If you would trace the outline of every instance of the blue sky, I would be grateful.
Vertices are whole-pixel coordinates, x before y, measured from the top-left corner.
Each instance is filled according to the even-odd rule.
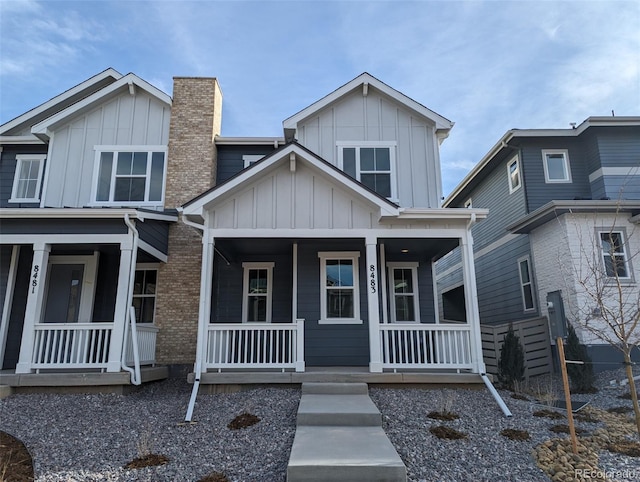
[[[217,76],[223,91],[223,136],[281,136],[283,120],[365,71],[456,123],[441,149],[444,194],[449,192],[509,128],[566,128],[594,115],[640,115],[640,1],[352,1],[84,1],[78,2],[0,0],[0,123],[4,123],[110,66],[122,73],[133,72],[171,95],[173,76]]]

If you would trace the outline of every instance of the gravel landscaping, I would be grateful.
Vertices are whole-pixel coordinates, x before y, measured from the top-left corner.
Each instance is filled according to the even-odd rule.
[[[254,388],[243,392],[198,396],[193,424],[183,424],[191,387],[181,380],[168,380],[147,385],[129,395],[63,395],[43,394],[13,395],[0,402],[0,429],[22,440],[33,455],[36,481],[198,481],[216,472],[225,474],[229,481],[284,481],[288,459],[295,432],[295,418],[301,390],[292,388]],[[383,414],[383,427],[405,463],[410,481],[523,480],[531,481],[570,480],[574,475],[564,474],[559,458],[571,459],[570,448],[565,456],[569,435],[550,431],[551,427],[568,423],[564,417],[558,420],[532,415],[543,408],[535,402],[531,392],[563,394],[556,381],[541,379],[528,386],[527,400],[513,398],[511,392],[499,391],[514,415],[506,418],[486,389],[473,390],[465,389],[370,388],[370,395]],[[612,453],[601,447],[615,425],[634,442],[638,436],[628,431],[630,414],[609,414],[606,409],[631,405],[631,400],[618,397],[628,392],[628,387],[608,386],[609,379],[623,379],[623,371],[600,374],[597,394],[573,395],[573,399],[591,402],[581,412],[606,421],[576,421],[583,432],[585,461],[589,451],[598,468],[615,480],[625,481],[640,480],[640,458]],[[132,460],[150,454],[162,455],[169,460],[162,465],[133,469],[123,468]],[[444,425],[467,436],[454,440],[437,438],[429,429]],[[229,424],[242,413],[255,415],[260,421],[243,428],[230,429]],[[427,415],[433,411],[458,414],[459,418],[440,420]],[[550,466],[546,473],[538,467],[536,458]],[[527,431],[530,437],[507,437]]]

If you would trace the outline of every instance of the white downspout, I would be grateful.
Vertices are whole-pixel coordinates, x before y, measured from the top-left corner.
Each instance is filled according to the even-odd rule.
[[[481,334],[478,318],[476,326],[471,326],[474,333],[476,357],[478,358],[476,366],[479,368],[481,378],[505,415],[510,418],[512,414],[486,374],[486,367],[483,361],[483,356],[481,344]],[[470,280],[472,276],[475,281],[475,274],[473,246],[473,238],[471,234],[471,229],[476,221],[476,217],[475,213],[471,213],[471,217],[467,225],[467,230],[468,236],[465,245],[461,247],[467,251],[463,255],[463,271],[466,267],[465,274]],[[477,293],[468,293],[473,301],[471,308],[479,315],[479,309],[477,299]]]
[[[126,355],[127,329],[130,322],[130,312],[129,307],[132,307],[133,292],[133,288],[135,280],[135,276],[139,235],[134,223],[130,219],[129,214],[125,212],[124,219],[125,223],[133,233],[133,241],[129,282],[127,294],[127,308],[125,314],[125,335],[123,338],[123,343],[121,359],[121,368],[131,373],[131,383],[137,385],[141,385],[141,379],[139,359],[137,361],[134,355],[134,370],[126,365]],[[138,340],[133,339],[132,344]]]

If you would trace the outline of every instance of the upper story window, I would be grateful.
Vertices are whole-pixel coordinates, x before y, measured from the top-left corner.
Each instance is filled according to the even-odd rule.
[[[508,176],[509,188],[509,192],[512,193],[519,189],[521,186],[521,181],[519,161],[519,157],[517,155],[509,161],[507,165]]]
[[[94,175],[95,179],[92,198],[96,204],[141,205],[159,205],[163,203],[166,166],[166,146],[96,146],[96,160],[97,168]]]
[[[361,142],[356,144],[352,143],[338,143],[339,165],[343,171],[380,195],[393,200],[397,199],[395,167],[395,144],[384,142]]]
[[[271,322],[272,306],[273,262],[255,263],[243,263],[244,274],[243,285],[243,322]]]
[[[16,166],[11,196],[9,202],[39,202],[43,171],[46,155],[44,154],[20,154],[16,156]]]
[[[630,278],[626,248],[625,237],[623,231],[608,231],[599,233],[601,252],[606,276],[609,278],[626,279]]]
[[[567,183],[571,182],[571,175],[569,163],[568,150],[543,150],[542,153],[544,164],[545,181],[548,183]]]
[[[360,323],[359,290],[358,262],[359,252],[319,252],[320,264],[321,302],[321,319],[319,323],[349,324]]]

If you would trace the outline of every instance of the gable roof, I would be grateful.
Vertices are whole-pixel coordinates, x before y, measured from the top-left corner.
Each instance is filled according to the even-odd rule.
[[[513,150],[513,147],[507,144],[513,139],[520,138],[545,137],[576,137],[581,135],[588,129],[594,127],[611,127],[640,126],[640,117],[636,116],[622,117],[607,116],[603,117],[597,117],[593,116],[588,118],[576,127],[565,129],[509,129],[500,139],[453,190],[447,197],[443,203],[443,207],[449,207],[463,192],[470,185],[474,183],[477,179],[482,179],[491,170],[490,165],[492,160],[505,150]]]
[[[1,125],[0,126],[0,136],[14,136],[47,118],[53,115],[110,84],[123,77],[121,74],[112,68],[107,69],[95,75],[88,79],[19,116]]]
[[[271,167],[288,162],[305,162],[344,186],[350,191],[361,197],[365,200],[379,207],[382,215],[397,216],[400,211],[398,206],[361,183],[298,143],[294,141],[276,150],[224,182],[214,187],[185,203],[180,209],[185,216],[193,215],[202,216],[206,206],[223,196],[239,188],[249,182],[260,178],[261,174]]]
[[[135,94],[136,87],[140,88],[167,105],[171,105],[171,97],[131,72],[116,81],[85,98],[75,103],[63,110],[43,120],[31,127],[31,132],[39,138],[49,138],[51,129],[73,116],[90,109],[98,103],[116,95],[128,89],[130,93]]]
[[[336,102],[341,98],[357,89],[365,89],[364,91],[372,87],[394,100],[402,104],[419,115],[434,122],[438,133],[446,136],[453,126],[453,122],[438,114],[393,88],[366,72],[364,72],[349,82],[345,84],[316,102],[283,121],[283,125],[285,132],[289,129],[296,129],[298,124],[305,119],[332,104]]]

